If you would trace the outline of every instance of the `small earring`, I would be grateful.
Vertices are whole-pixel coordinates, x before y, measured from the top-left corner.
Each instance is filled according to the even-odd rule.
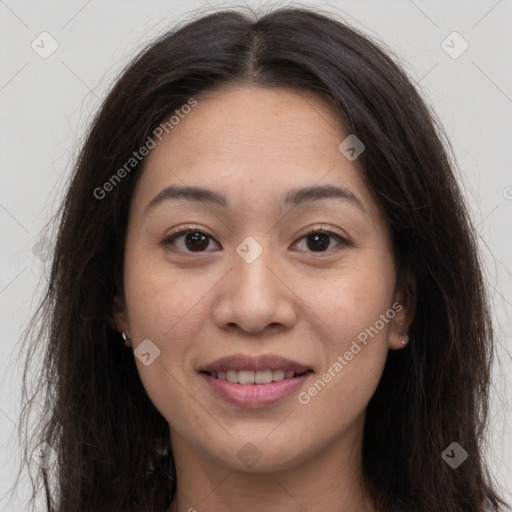
[[[407,344],[409,340],[409,336],[405,333],[400,332],[399,335],[404,337],[403,338],[401,342],[403,346]]]
[[[127,335],[123,330],[121,333],[121,335],[124,341],[124,345],[128,347],[132,345],[131,344],[132,338]]]

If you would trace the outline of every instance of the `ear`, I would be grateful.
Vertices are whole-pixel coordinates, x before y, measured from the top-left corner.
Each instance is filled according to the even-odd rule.
[[[393,304],[391,308],[395,313],[394,318],[390,321],[389,340],[389,348],[395,350],[406,347],[409,342],[410,330],[415,311],[415,286],[411,279],[407,279],[398,285],[394,295]]]
[[[119,332],[123,331],[128,334],[130,333],[130,329],[127,312],[126,303],[123,297],[116,295],[112,302],[112,315],[110,320],[110,324],[113,329]]]

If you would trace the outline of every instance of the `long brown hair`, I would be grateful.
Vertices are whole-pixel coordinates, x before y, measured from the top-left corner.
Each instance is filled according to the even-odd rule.
[[[38,466],[35,481],[42,481],[48,512],[132,512],[163,511],[170,505],[176,488],[176,475],[169,443],[169,425],[150,401],[139,378],[131,351],[126,349],[111,322],[113,297],[122,293],[124,243],[131,195],[144,165],[144,159],[112,187],[104,198],[95,194],[147,140],[163,119],[193,97],[199,101],[202,93],[218,85],[251,83],[265,86],[317,92],[327,99],[349,133],[360,134],[367,150],[357,159],[367,185],[377,200],[390,228],[399,279],[408,284],[408,306],[416,312],[410,330],[411,341],[405,349],[389,352],[383,376],[367,408],[363,448],[364,485],[376,508],[383,512],[497,512],[507,505],[497,494],[480,451],[488,420],[488,392],[493,350],[493,331],[474,229],[455,176],[455,163],[438,121],[395,60],[377,43],[333,17],[306,9],[282,8],[256,18],[252,11],[231,10],[205,15],[163,35],[138,55],[123,72],[104,101],[87,134],[58,216],[59,226],[47,291],[28,331],[23,410],[19,422],[24,426],[40,392],[46,415],[26,445],[24,455],[27,465],[34,447],[46,442],[56,463]],[[467,451],[469,458],[455,470],[440,455],[454,441]],[[36,347],[44,343],[44,358],[37,374],[36,393],[28,393]]]

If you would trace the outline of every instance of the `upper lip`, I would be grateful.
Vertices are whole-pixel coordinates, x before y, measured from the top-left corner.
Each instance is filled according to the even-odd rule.
[[[199,372],[204,372],[217,373],[221,371],[227,371],[231,370],[240,371],[244,370],[253,371],[276,370],[293,371],[296,373],[302,373],[312,369],[295,361],[276,355],[246,356],[248,355],[239,354],[220,358],[204,365],[199,368]]]

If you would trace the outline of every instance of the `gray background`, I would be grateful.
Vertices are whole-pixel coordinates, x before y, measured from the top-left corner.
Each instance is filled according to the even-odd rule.
[[[38,300],[48,266],[44,261],[45,242],[40,242],[42,229],[57,207],[81,138],[106,91],[124,64],[153,38],[192,10],[234,6],[228,2],[128,1],[53,1],[37,2],[0,0],[0,131],[0,383],[0,461],[8,460],[0,468],[0,509],[12,511],[22,510],[27,495],[23,490],[8,506],[6,496],[15,476],[19,450],[15,436],[19,411],[22,362],[16,359],[20,336]],[[509,417],[512,408],[511,307],[512,303],[511,244],[512,190],[512,147],[510,123],[512,111],[512,0],[450,1],[403,0],[399,1],[300,2],[304,6],[318,6],[343,15],[346,20],[384,43],[395,52],[441,120],[451,141],[462,174],[461,181],[473,212],[493,300],[497,337],[487,455],[494,475],[506,498],[512,501],[512,424]],[[455,30],[470,44],[467,50],[455,59],[446,53],[440,44]],[[59,44],[57,50],[45,60],[30,46],[33,41],[42,46],[40,33],[46,30]],[[462,42],[451,36],[447,41],[452,53],[460,51]],[[269,7],[283,4],[250,2],[245,5]],[[50,49],[49,38],[43,46]]]

